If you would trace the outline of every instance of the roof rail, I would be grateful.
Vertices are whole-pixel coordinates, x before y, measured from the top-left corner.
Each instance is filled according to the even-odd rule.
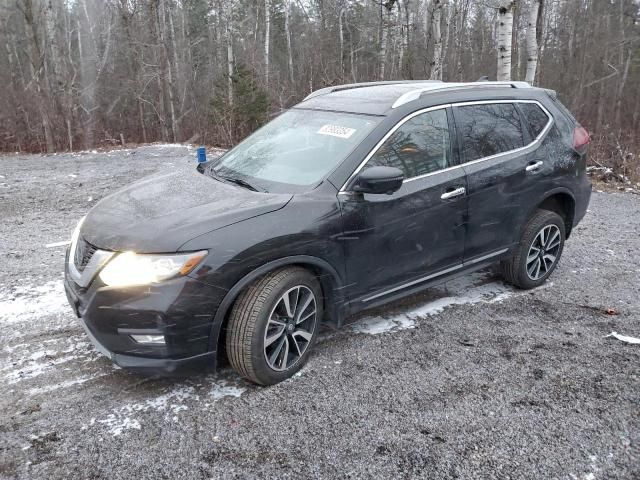
[[[434,83],[442,83],[442,80],[399,80],[395,81],[390,81],[363,82],[339,85],[322,88],[314,91],[304,98],[303,101],[319,96],[339,91],[360,88],[373,86],[386,85],[408,84],[417,83],[415,84]]]
[[[477,88],[492,87],[530,88],[532,87],[527,82],[517,81],[508,82],[500,81],[481,81],[483,82],[461,83],[443,83],[440,85],[435,85],[414,90],[407,92],[402,95],[393,103],[392,108],[396,108],[407,103],[418,99],[423,93],[451,89]]]

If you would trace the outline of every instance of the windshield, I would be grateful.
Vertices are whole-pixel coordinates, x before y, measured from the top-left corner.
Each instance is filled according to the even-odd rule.
[[[222,157],[213,167],[213,174],[223,178],[240,179],[252,185],[259,185],[261,190],[280,190],[282,186],[307,186],[317,184],[362,141],[381,119],[377,117],[344,113],[294,109],[284,113],[247,138]]]

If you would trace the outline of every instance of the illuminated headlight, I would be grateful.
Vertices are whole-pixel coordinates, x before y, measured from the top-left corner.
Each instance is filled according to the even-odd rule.
[[[121,287],[158,283],[176,277],[184,276],[191,272],[207,255],[207,251],[198,251],[200,252],[174,255],[139,254],[132,252],[126,252],[116,255],[104,268],[99,275],[101,280],[107,285]]]

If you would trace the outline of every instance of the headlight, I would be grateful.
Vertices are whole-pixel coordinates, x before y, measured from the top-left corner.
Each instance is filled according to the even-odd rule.
[[[145,285],[159,282],[180,276],[184,276],[191,272],[206,256],[207,250],[193,253],[173,255],[139,254],[132,252],[126,252],[116,255],[104,268],[99,275],[101,279],[106,285],[122,287],[137,285]]]

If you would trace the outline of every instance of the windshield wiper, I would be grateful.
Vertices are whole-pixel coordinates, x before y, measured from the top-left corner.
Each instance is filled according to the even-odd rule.
[[[240,178],[232,177],[217,175],[219,178],[227,182],[235,184],[256,192],[262,191],[246,181]]]

